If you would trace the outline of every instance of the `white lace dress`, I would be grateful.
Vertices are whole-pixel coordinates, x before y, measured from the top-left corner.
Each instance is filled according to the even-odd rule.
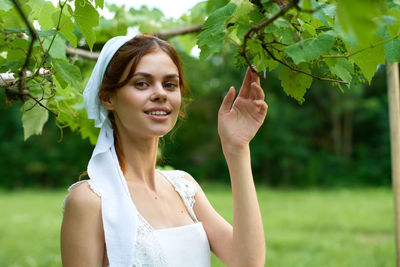
[[[138,213],[138,223],[134,267],[141,267],[210,267],[210,249],[208,240],[202,223],[198,221],[194,213],[193,208],[195,202],[194,197],[197,189],[196,185],[187,180],[183,176],[183,172],[169,171],[160,171],[174,187],[181,197],[190,215],[195,223],[178,227],[159,229],[153,229],[152,227],[140,213]],[[92,180],[82,180],[72,185],[67,191],[71,191],[77,186],[82,183],[87,182],[92,190],[101,197]]]

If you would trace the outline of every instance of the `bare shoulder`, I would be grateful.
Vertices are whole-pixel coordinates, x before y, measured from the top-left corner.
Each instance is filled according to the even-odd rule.
[[[100,212],[101,208],[101,200],[100,196],[93,191],[88,183],[89,182],[83,182],[73,188],[66,199],[65,208],[65,212],[71,214],[71,213],[77,216],[82,216],[86,217],[92,215],[96,215]]]
[[[61,251],[63,266],[68,267],[99,266],[103,266],[104,250],[104,234],[101,215],[101,199],[99,195],[95,193],[87,182],[81,182],[70,187],[70,192],[66,199],[63,219],[61,229]]]

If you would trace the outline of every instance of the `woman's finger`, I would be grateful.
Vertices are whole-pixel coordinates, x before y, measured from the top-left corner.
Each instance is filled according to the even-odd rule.
[[[250,68],[251,67],[248,67],[244,78],[243,81],[240,91],[238,96],[246,98],[248,97],[250,93],[250,89],[252,80],[252,72]]]
[[[254,82],[256,82],[259,86],[260,84],[260,78],[258,74],[254,72],[251,71],[251,76],[252,74],[251,81]],[[253,68],[256,70],[256,69],[254,66]]]
[[[262,101],[265,97],[265,94],[263,90],[257,82],[252,82],[251,87],[251,95],[253,99],[262,99]]]
[[[222,103],[220,108],[220,112],[229,112],[231,108],[232,104],[236,94],[236,92],[233,86],[231,86],[227,94],[225,96]]]
[[[253,100],[253,102],[258,108],[258,113],[262,113],[260,114],[266,113],[268,109],[268,105],[267,104],[264,100],[258,99],[257,100]]]

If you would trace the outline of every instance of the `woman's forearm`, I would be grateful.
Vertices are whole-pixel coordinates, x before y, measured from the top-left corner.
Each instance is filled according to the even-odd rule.
[[[234,258],[232,261],[234,266],[264,266],[265,260],[265,241],[262,221],[251,169],[250,150],[248,145],[240,148],[234,147],[227,145],[223,145],[223,149],[229,170],[231,180],[233,197],[233,235],[232,254]]]

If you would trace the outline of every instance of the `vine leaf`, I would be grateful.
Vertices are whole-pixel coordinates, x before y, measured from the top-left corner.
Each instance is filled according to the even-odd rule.
[[[318,11],[313,13],[313,16],[316,20],[317,19],[323,23],[327,26],[329,26],[329,21],[328,23],[327,17],[332,18],[335,16],[335,6],[326,4],[325,5],[322,9],[320,6],[320,5],[322,5],[314,0],[311,1],[312,7],[313,9]]]
[[[393,8],[389,10],[388,15],[393,17],[395,20],[393,24],[387,26],[388,31],[391,37],[394,38],[394,37],[399,35],[400,33],[400,10],[396,8]]]
[[[355,7],[353,1],[343,0],[338,0],[337,11],[337,16],[340,26],[345,33],[350,33],[354,34],[359,44],[371,43],[369,42],[373,37],[378,26],[378,20],[375,19],[381,15],[386,8],[387,10],[387,5],[386,0],[371,0],[357,1],[357,7]]]
[[[291,57],[296,65],[302,62],[308,62],[318,58],[322,52],[328,52],[332,47],[334,45],[336,34],[334,31],[329,31],[316,38],[309,38],[298,42],[285,48],[285,52]]]
[[[352,63],[346,59],[344,58],[326,58],[325,61],[328,66],[330,71],[341,79],[350,83],[352,80],[352,75],[354,72],[354,67]],[[350,87],[350,84],[346,85]]]
[[[52,58],[62,59],[67,60],[66,53],[66,48],[67,46],[65,42],[60,36],[56,36],[56,37],[53,44],[50,49],[49,54],[51,57]],[[44,40],[43,45],[44,49],[48,50],[49,47],[52,39],[54,37],[50,36],[52,37],[45,37]]]
[[[201,50],[200,57],[201,59],[205,59],[213,53],[220,51],[223,45],[224,37],[225,36],[224,29],[225,20],[232,16],[237,7],[234,3],[230,3],[225,6],[216,10],[212,13],[211,13],[206,21],[203,25],[203,31],[198,35],[198,39],[197,44]]]
[[[358,65],[370,85],[372,78],[377,70],[377,66],[380,64],[384,64],[385,62],[384,46],[382,45],[375,46],[377,47],[367,49],[361,53],[356,54],[350,57],[350,61]],[[360,49],[356,48],[355,51],[359,50]]]
[[[56,12],[56,9],[51,2],[46,2],[42,7],[40,11],[38,20],[41,27],[41,30],[50,30],[56,27],[56,25],[53,21],[52,19],[52,15]]]
[[[12,8],[13,8],[13,4],[8,0],[0,0],[0,10],[8,11],[9,10]]]
[[[70,64],[65,61],[61,60],[53,60],[53,65],[56,71],[55,76],[58,82],[60,83],[61,87],[65,89],[69,84],[73,84],[76,88],[80,88],[78,81],[81,81],[81,76],[80,69],[76,66]]]
[[[23,108],[28,109],[30,110],[22,110],[22,123],[24,131],[24,141],[26,141],[30,136],[35,135],[40,135],[42,132],[44,124],[47,122],[48,118],[48,111],[40,106],[35,104],[35,102],[31,99],[25,103],[23,107]],[[42,104],[46,104],[46,100],[41,100]],[[30,109],[29,108],[34,105],[36,105],[34,107]]]
[[[307,89],[311,86],[312,82],[312,77],[303,74],[298,72],[293,71],[286,67],[282,67],[279,73],[279,79],[281,80],[281,84],[286,94],[294,98],[301,104],[305,101],[304,98]],[[306,63],[302,63],[297,66],[299,70],[307,72],[311,72],[310,71]]]
[[[384,44],[386,57],[388,61],[392,64],[396,62],[400,62],[400,40],[392,40]]]
[[[60,32],[71,44],[75,49],[77,46],[77,38],[75,34],[72,32],[75,30],[75,26],[69,17],[63,13],[61,17],[61,21],[60,25],[62,25],[61,29],[60,27]],[[57,23],[59,16],[59,11],[55,13],[54,13],[52,18],[54,23]]]
[[[95,3],[96,7],[100,7],[102,10],[104,6],[104,0],[95,0]]]
[[[311,10],[312,9],[312,5],[311,0],[303,0],[302,3],[302,5],[301,5],[303,9],[307,10]]]
[[[95,8],[91,4],[88,0],[75,0],[75,8],[74,15],[75,21],[85,38],[90,50],[92,50],[94,44],[96,39],[95,30],[94,32],[93,28],[99,25],[99,15]]]

